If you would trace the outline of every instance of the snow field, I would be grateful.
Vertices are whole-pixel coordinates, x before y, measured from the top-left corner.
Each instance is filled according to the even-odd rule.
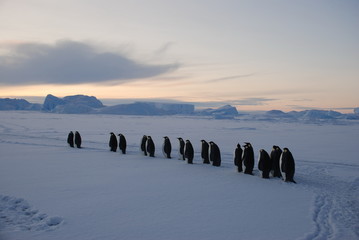
[[[29,208],[47,215],[48,229],[21,229],[17,223],[11,226],[1,223],[3,239],[219,239],[358,239],[358,169],[357,148],[358,125],[330,126],[261,122],[242,122],[231,120],[211,120],[203,118],[175,117],[145,117],[101,115],[67,115],[24,112],[0,112],[0,150],[1,154],[0,183],[1,199],[16,199],[24,198]],[[286,183],[278,179],[261,179],[257,170],[254,177],[237,173],[233,165],[232,154],[236,144],[246,141],[252,142],[257,160],[259,148],[265,148],[268,152],[273,144],[289,148],[293,153],[297,166],[295,178],[298,184]],[[201,164],[200,153],[200,139],[213,140],[221,149],[223,165],[219,168]],[[190,139],[195,149],[194,165],[189,165],[177,159],[177,137]],[[111,131],[125,134],[129,152],[125,155],[108,151],[108,142]],[[156,158],[150,158],[139,154],[139,143],[143,134],[151,135],[156,145]],[[83,138],[83,149],[73,149],[66,145],[67,132],[78,130]],[[164,159],[161,149],[163,138],[167,134],[172,142],[172,159]],[[22,213],[10,213],[3,210],[0,214],[19,217]],[[12,208],[7,205],[2,201],[2,209]],[[338,149],[346,153],[341,154]]]

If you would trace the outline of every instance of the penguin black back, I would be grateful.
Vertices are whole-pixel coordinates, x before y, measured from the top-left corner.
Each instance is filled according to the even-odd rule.
[[[201,140],[201,156],[203,160],[203,164],[210,164],[209,157],[209,146],[208,142],[204,141],[206,140]]]
[[[74,147],[74,134],[71,130],[70,133],[68,134],[67,143],[71,146],[69,147]]]
[[[237,170],[238,172],[242,172],[243,171],[242,164],[242,157],[243,151],[240,144],[238,143],[234,153],[234,165],[237,166]]]
[[[116,152],[117,150],[117,143],[118,143],[116,135],[112,132],[110,134],[110,138],[109,143],[110,151]]]
[[[194,152],[193,146],[192,145],[190,141],[191,140],[186,140],[184,150],[184,155],[186,160],[187,158],[187,163],[189,164],[193,164]]]
[[[140,148],[144,155],[147,156],[146,144],[147,140],[147,136],[145,135],[144,134],[141,140]]]
[[[258,163],[258,168],[261,172],[262,170],[262,178],[269,178],[269,173],[270,171],[272,166],[272,162],[270,158],[268,153],[263,149],[261,149]]]
[[[165,135],[164,140],[162,147],[162,150],[165,157],[170,159],[171,157],[171,151],[172,149],[170,140],[167,135],[166,137]]]
[[[77,131],[75,133],[75,143],[77,147],[77,148],[81,148],[82,140],[80,133]]]
[[[155,145],[151,137],[152,136],[147,136],[146,146],[146,150],[150,157],[154,157],[155,155],[154,156],[155,152]]]
[[[295,162],[292,154],[289,150],[288,148],[284,148],[280,159],[282,168],[282,172],[286,173],[285,174],[285,181],[287,182],[291,182],[296,183],[294,180],[295,166]]]
[[[179,160],[185,160],[184,150],[185,144],[184,140],[180,137],[176,139],[180,140],[179,141]]]
[[[270,156],[272,163],[272,167],[271,169],[273,177],[276,177],[281,178],[282,176],[280,169],[280,159],[282,152],[282,151],[278,146],[274,145],[270,154]]]
[[[212,141],[210,141],[209,144],[209,158],[212,163],[213,166],[217,166],[217,167],[221,166],[221,157],[220,150],[217,144],[216,144]]]
[[[119,149],[123,152],[121,153],[126,154],[127,143],[126,139],[124,135],[120,133],[118,136],[119,136]]]
[[[244,147],[243,151],[243,155],[242,160],[245,167],[245,169],[244,173],[247,174],[253,175],[254,161],[254,153],[253,148],[251,144],[247,142]]]

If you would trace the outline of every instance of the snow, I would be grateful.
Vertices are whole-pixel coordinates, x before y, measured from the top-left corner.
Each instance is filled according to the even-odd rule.
[[[80,95],[68,96],[63,98],[59,98],[50,94],[46,96],[42,109],[43,111],[57,113],[78,114],[89,113],[94,111],[94,109],[102,108],[104,107],[101,101],[99,101],[96,97],[90,96]]]
[[[19,111],[0,111],[0,239],[10,240],[33,239],[157,239],[355,239],[359,239],[359,176],[359,140],[359,123],[343,120],[342,124],[307,124],[296,122],[272,121],[256,121],[229,119],[216,120],[195,116],[131,116],[92,114],[59,114]],[[238,143],[251,142],[255,152],[256,165],[260,148],[269,151],[273,145],[290,148],[296,161],[296,173],[294,178],[298,184],[286,183],[279,179],[262,179],[259,172],[255,167],[254,176],[237,173],[233,163],[233,152]],[[222,166],[216,167],[202,164],[200,153],[200,139],[214,142],[221,148]],[[195,151],[194,164],[189,164],[177,159],[178,144],[177,137],[191,140]],[[110,152],[108,146],[110,132],[123,133],[127,140],[127,154]],[[154,158],[143,156],[139,151],[140,140],[144,134],[151,136],[156,145],[156,153]],[[66,139],[69,131],[80,131],[84,147],[80,149],[67,147]],[[165,159],[161,151],[164,136],[168,136],[172,144],[172,159]]]
[[[105,107],[97,110],[93,113],[104,114],[109,114],[130,115],[167,115],[184,114],[189,115],[193,114],[194,110],[194,105],[190,104],[168,103],[144,102],[134,102],[136,103],[124,104],[120,104],[112,106]]]
[[[7,110],[7,111],[12,110],[28,110],[39,111],[41,108],[41,104],[38,104],[30,103],[27,101],[23,99],[16,99],[4,98],[0,98],[0,111]]]
[[[214,116],[215,119],[232,119],[237,116],[238,116],[238,112],[236,108],[232,106],[228,105],[227,105],[214,109],[210,108],[206,109],[198,110],[197,109],[196,114],[201,115]]]

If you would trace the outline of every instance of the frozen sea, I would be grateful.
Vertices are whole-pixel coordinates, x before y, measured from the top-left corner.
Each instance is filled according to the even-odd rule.
[[[117,239],[151,239],[156,240],[183,239],[279,239],[359,239],[359,121],[342,120],[339,124],[247,120],[243,119],[217,120],[201,117],[171,116],[140,116],[56,114],[20,111],[0,111],[0,239],[4,240]],[[273,145],[290,148],[296,162],[295,184],[285,182],[280,179],[262,179],[257,168],[259,149],[265,149],[269,154]],[[233,153],[237,143],[243,144],[250,141],[254,148],[256,158],[254,176],[238,173],[233,163]],[[222,166],[218,167],[202,164],[200,139],[214,142],[221,148]],[[178,159],[178,137],[191,140],[195,150],[194,165]],[[124,134],[127,140],[127,154],[109,152],[109,132]],[[140,141],[143,135],[151,135],[156,146],[155,158],[149,158],[139,152]],[[81,149],[71,148],[66,143],[68,131],[80,131],[83,143]],[[163,156],[161,148],[164,136],[168,136],[172,144],[172,159],[167,159]]]

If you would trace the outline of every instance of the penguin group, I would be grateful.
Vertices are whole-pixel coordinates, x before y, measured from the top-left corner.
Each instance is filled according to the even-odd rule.
[[[142,153],[146,156],[153,157],[155,157],[155,145],[153,140],[151,136],[143,135],[143,136],[141,140],[140,149]],[[169,154],[170,156],[170,153]]]
[[[273,145],[270,155],[269,153],[263,149],[259,149],[258,169],[261,173],[262,178],[267,179],[271,177],[276,178],[283,178],[282,173],[283,173],[285,182],[289,182],[296,183],[294,179],[295,167],[295,162],[292,154],[288,148],[283,148],[283,152],[279,146]],[[234,152],[234,164],[237,168],[237,172],[243,172],[244,174],[253,175],[254,165],[255,167],[254,151],[251,143],[245,142],[242,149],[241,145],[238,143]],[[221,155],[219,146],[212,141],[206,142],[208,141],[201,139],[201,156],[203,164],[210,164],[217,167],[221,167]],[[193,164],[194,154],[194,149],[190,140],[178,137],[178,159],[185,161],[189,164]],[[110,151],[115,152],[119,149],[124,154],[126,154],[127,142],[125,136],[121,133],[116,136],[112,131],[110,135],[109,145]],[[140,142],[140,151],[146,156],[155,157],[155,144],[151,136],[143,135]],[[164,157],[168,159],[171,159],[172,144],[168,136],[163,136],[162,152]],[[81,136],[77,130],[74,134],[71,130],[68,135],[67,142],[73,148],[75,143],[77,148],[81,148]]]
[[[258,168],[262,174],[262,178],[269,179],[270,175],[275,178],[282,178],[282,172],[285,176],[284,180],[287,182],[291,182],[296,183],[294,180],[295,166],[295,162],[292,154],[288,148],[284,148],[282,152],[279,146],[274,145],[271,151],[270,155],[264,149],[260,149],[259,152]],[[243,165],[244,167],[244,173],[247,174],[253,175],[252,171],[254,167],[254,153],[252,145],[250,143],[246,142],[242,149],[239,143],[238,143],[234,153],[234,163],[237,168],[237,172],[243,172]]]
[[[80,133],[77,130],[74,135],[73,131],[70,131],[68,135],[67,142],[68,143],[70,147],[74,148],[74,146],[75,144],[77,148],[81,148],[82,141]]]
[[[115,152],[117,151],[117,146],[122,153],[122,154],[126,154],[127,143],[126,139],[124,135],[120,133],[119,135],[118,133],[119,139],[120,140],[117,140],[117,136],[112,132],[110,134],[110,138],[109,143],[110,151]]]

